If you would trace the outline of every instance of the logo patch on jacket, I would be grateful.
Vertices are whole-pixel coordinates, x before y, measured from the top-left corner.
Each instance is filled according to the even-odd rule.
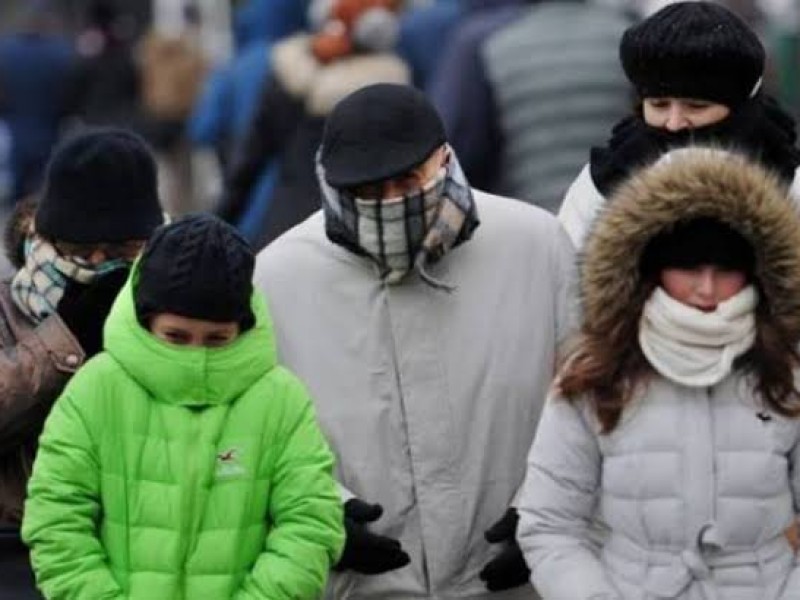
[[[238,447],[229,447],[218,451],[216,455],[216,460],[215,477],[221,479],[237,477],[245,474],[246,470],[242,463],[242,450]]]

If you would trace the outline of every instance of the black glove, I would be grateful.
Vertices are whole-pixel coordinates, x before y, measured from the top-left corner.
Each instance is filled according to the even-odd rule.
[[[375,575],[401,568],[409,564],[410,559],[407,553],[402,550],[400,542],[391,538],[374,534],[367,529],[366,524],[376,521],[382,515],[383,509],[379,504],[369,504],[357,498],[353,498],[344,504],[344,522],[346,533],[346,540],[344,549],[341,559],[333,569],[337,571],[351,570],[368,575]]]
[[[489,591],[503,591],[524,585],[529,582],[530,572],[515,536],[519,517],[516,508],[509,508],[502,518],[488,529],[484,534],[487,541],[491,544],[505,543],[503,550],[492,560],[486,564],[479,575]]]
[[[120,268],[100,277],[90,284],[81,284],[74,281],[69,281],[63,295],[56,308],[58,314],[77,339],[88,358],[98,353],[102,348],[102,334],[104,324],[113,303],[128,277],[129,269]]]

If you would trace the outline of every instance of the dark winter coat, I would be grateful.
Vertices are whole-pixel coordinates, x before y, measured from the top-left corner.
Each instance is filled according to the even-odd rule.
[[[37,325],[33,324],[17,307],[11,297],[9,280],[0,283],[0,528],[16,528],[21,520],[25,490],[33,462],[38,438],[50,409],[71,376],[83,364],[85,355],[77,340],[57,314],[53,314]],[[6,237],[6,251],[15,267],[21,266],[19,247],[31,214],[24,214],[12,223],[12,230]]]
[[[303,220],[320,207],[318,186],[315,171],[315,156],[321,141],[325,118],[339,100],[360,88],[375,83],[409,83],[410,77],[404,62],[392,54],[367,54],[350,56],[327,65],[321,65],[311,53],[308,36],[302,33],[275,45],[271,51],[272,74],[265,86],[262,98],[246,139],[234,157],[226,188],[226,195],[219,209],[220,216],[233,224],[238,223],[249,208],[250,197],[264,168],[276,158],[280,159],[279,171],[263,233],[257,241],[257,246],[263,246],[291,227]]]

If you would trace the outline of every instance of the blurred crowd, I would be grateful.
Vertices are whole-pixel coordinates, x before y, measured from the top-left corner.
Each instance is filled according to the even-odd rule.
[[[260,248],[319,207],[313,161],[325,117],[340,98],[372,82],[411,83],[426,92],[442,115],[451,142],[470,181],[479,188],[537,203],[554,213],[587,157],[587,149],[604,142],[611,127],[627,112],[635,97],[619,65],[616,46],[624,28],[668,2],[662,0],[241,0],[231,4],[225,31],[210,34],[208,4],[195,0],[153,1],[150,23],[136,23],[124,4],[110,0],[92,0],[84,4],[78,27],[64,27],[57,1],[27,2],[12,30],[0,38],[0,201],[8,207],[36,191],[47,159],[56,140],[85,125],[120,125],[136,131],[149,142],[158,157],[161,190],[167,210],[173,214],[213,209]],[[726,0],[761,36],[770,53],[766,86],[795,115],[799,109],[800,16],[792,0]],[[228,41],[210,52],[209,35]]]

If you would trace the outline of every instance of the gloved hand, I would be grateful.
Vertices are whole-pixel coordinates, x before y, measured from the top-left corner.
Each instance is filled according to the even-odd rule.
[[[504,516],[487,530],[484,535],[487,541],[491,544],[505,543],[503,550],[493,559],[486,564],[479,575],[489,591],[502,591],[528,584],[530,576],[530,570],[527,565],[515,537],[517,525],[519,518],[517,510],[513,507],[508,509]]]
[[[344,549],[341,559],[333,569],[337,571],[352,570],[362,574],[371,575],[379,574],[401,568],[409,564],[410,559],[407,553],[402,550],[400,542],[391,538],[374,534],[367,529],[366,524],[378,520],[382,514],[383,508],[378,504],[369,504],[357,498],[353,498],[344,504],[344,521],[346,533],[346,540]]]
[[[102,276],[92,283],[87,285],[71,281],[67,284],[63,295],[56,308],[58,314],[77,339],[88,358],[98,353],[102,348],[102,335],[104,323],[109,313],[113,303],[128,277],[129,269],[120,268]]]

